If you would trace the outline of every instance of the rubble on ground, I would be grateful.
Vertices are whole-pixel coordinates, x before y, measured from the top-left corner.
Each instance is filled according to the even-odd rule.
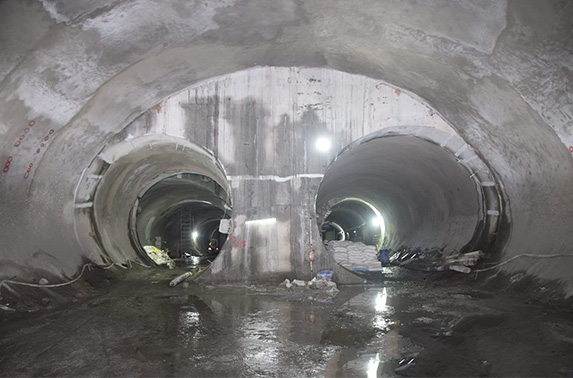
[[[439,271],[450,270],[467,274],[471,272],[471,267],[476,265],[480,259],[485,257],[484,251],[475,251],[467,253],[450,252],[449,253],[439,249],[433,249],[428,251],[414,250],[404,248],[392,253],[390,260],[391,264],[415,270],[424,271]]]
[[[158,249],[154,246],[143,246],[143,248],[149,257],[158,265],[165,265],[169,267],[169,269],[173,269],[175,266],[174,260],[169,257],[166,251]]]
[[[337,284],[330,279],[331,275],[325,274],[321,271],[318,275],[311,280],[307,282],[302,280],[294,279],[291,282],[289,279],[285,279],[279,286],[284,287],[288,289],[300,289],[305,288],[313,290],[318,290],[333,294],[335,294],[339,292]]]
[[[292,281],[292,285],[298,287],[304,287],[306,286],[306,282],[302,280],[295,279]]]

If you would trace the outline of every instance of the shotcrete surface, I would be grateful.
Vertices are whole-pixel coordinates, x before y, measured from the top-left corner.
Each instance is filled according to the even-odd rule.
[[[573,213],[573,132],[571,34],[573,2],[560,0],[530,0],[372,1],[284,0],[280,1],[230,0],[199,2],[176,0],[105,0],[66,2],[59,0],[26,1],[6,0],[0,2],[0,147],[6,170],[0,180],[0,236],[4,249],[0,255],[1,277],[24,277],[44,273],[71,277],[86,259],[96,258],[99,251],[83,251],[74,234],[75,210],[72,198],[82,172],[109,141],[129,124],[170,96],[204,80],[256,67],[309,67],[353,74],[388,83],[400,93],[410,93],[423,100],[470,144],[495,174],[506,206],[497,248],[501,261],[524,254],[548,255],[571,252]],[[565,296],[573,295],[570,263],[560,258],[516,261],[501,268],[507,273],[524,271],[534,277],[562,282]],[[291,240],[292,249],[280,255],[264,275],[303,269],[302,253],[310,247]],[[364,97],[366,106],[337,106],[333,117],[352,140],[361,135],[362,123],[351,123],[352,118],[342,117],[350,109],[370,116],[373,102]],[[291,233],[307,236],[305,223],[293,224],[279,220],[282,241]],[[267,124],[296,132],[310,128],[291,117],[288,127],[274,121]],[[250,268],[236,271],[239,278],[266,264],[246,257],[242,263]],[[311,215],[285,201],[273,212]],[[295,197],[291,203],[314,197],[307,179],[300,190],[307,197]],[[250,156],[261,163],[268,147],[262,144]],[[293,102],[268,95],[270,101],[293,110]],[[261,176],[252,165],[237,174],[248,178]],[[265,182],[255,182],[256,193],[270,193]],[[232,134],[228,138],[247,151],[246,141]],[[249,138],[264,125],[255,122],[247,134]],[[213,133],[203,133],[198,142],[215,139]],[[282,161],[277,159],[269,168],[281,169]],[[260,113],[245,112],[256,122]],[[236,109],[250,110],[248,101]],[[378,119],[395,119],[391,113]],[[200,105],[194,113],[200,120]],[[239,198],[251,194],[238,192]],[[296,170],[285,175],[303,173]]]

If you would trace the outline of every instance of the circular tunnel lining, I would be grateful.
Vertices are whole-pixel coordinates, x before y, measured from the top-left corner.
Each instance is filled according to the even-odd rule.
[[[227,236],[218,232],[220,220],[229,218],[231,210],[230,188],[223,168],[212,154],[201,147],[184,140],[163,135],[150,135],[116,144],[99,155],[100,165],[100,179],[94,194],[92,226],[97,244],[106,260],[121,263],[140,260],[151,261],[145,247],[154,247],[174,259],[180,259],[182,265],[196,265],[202,260],[211,261],[216,257]],[[181,236],[187,230],[189,235]]]
[[[163,178],[144,191],[137,199],[131,214],[130,231],[133,242],[142,255],[154,262],[195,268],[209,265],[219,253],[228,236],[218,231],[221,219],[229,219],[231,209],[228,203],[228,195],[223,188],[212,179],[205,175],[183,172]]]
[[[376,208],[370,204],[357,198],[346,198],[330,208],[329,212],[324,221],[321,228],[322,239],[326,242],[334,240],[339,241],[347,241],[361,242],[371,245],[379,245],[384,236],[385,230],[385,224],[382,216]]]
[[[392,250],[405,249],[418,249],[422,251],[432,249],[463,252],[474,247],[472,241],[479,230],[484,217],[481,190],[468,171],[451,152],[432,142],[414,136],[395,135],[368,139],[347,149],[338,156],[328,169],[320,186],[317,198],[317,214],[322,227],[334,221],[347,236],[358,234],[356,241]],[[378,238],[372,233],[366,234],[369,219],[373,216],[370,206],[361,206],[351,198],[360,200],[378,210],[381,215],[384,227]]]

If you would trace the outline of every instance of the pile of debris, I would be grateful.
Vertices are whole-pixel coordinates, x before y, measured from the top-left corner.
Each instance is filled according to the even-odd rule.
[[[470,273],[471,271],[470,266],[474,266],[478,264],[479,259],[485,257],[484,252],[479,250],[477,251],[461,254],[453,254],[444,258],[444,263],[436,270],[443,270],[447,269],[464,273]]]
[[[294,288],[295,289],[306,289],[320,290],[324,291],[328,293],[335,294],[339,292],[339,290],[336,283],[331,280],[332,273],[323,273],[326,272],[331,272],[329,271],[319,272],[316,277],[312,278],[312,280],[307,282],[307,281],[295,279],[291,281],[289,279],[285,279],[280,285],[281,287],[285,287],[290,290]]]
[[[175,267],[175,263],[169,256],[166,251],[158,249],[154,246],[147,245],[143,247],[143,248],[149,257],[158,265],[166,265],[169,269],[173,269]]]
[[[476,265],[480,259],[485,257],[485,254],[480,250],[467,253],[452,252],[448,253],[438,249],[426,251],[406,249],[402,249],[393,253],[389,260],[391,264],[415,270],[424,271],[438,271],[451,270],[467,274],[471,272],[471,267]]]

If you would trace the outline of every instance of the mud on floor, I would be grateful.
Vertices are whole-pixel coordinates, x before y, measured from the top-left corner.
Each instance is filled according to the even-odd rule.
[[[368,285],[345,287],[335,296],[326,296],[310,289],[289,290],[272,286],[240,287],[202,287],[194,284],[169,288],[165,280],[130,279],[115,283],[102,290],[100,295],[49,311],[4,320],[0,324],[0,376],[124,376],[268,377],[443,376],[573,376],[573,317],[570,308],[551,307],[519,296],[485,291],[455,282],[434,283],[421,273]]]

